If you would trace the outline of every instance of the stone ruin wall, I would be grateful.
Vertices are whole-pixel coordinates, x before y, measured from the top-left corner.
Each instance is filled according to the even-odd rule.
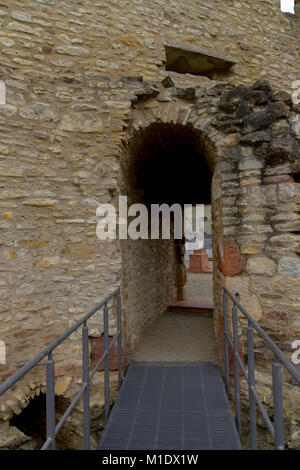
[[[267,79],[273,88],[292,92],[291,83],[299,78],[299,24],[297,16],[280,13],[279,1],[223,2],[189,1],[96,1],[13,0],[0,3],[0,79],[6,83],[6,104],[0,104],[0,178],[1,240],[0,305],[2,338],[7,344],[7,366],[0,366],[1,378],[6,378],[66,329],[119,284],[122,278],[122,253],[118,242],[99,242],[95,233],[95,210],[99,202],[116,202],[120,187],[120,162],[123,140],[128,138],[128,124],[138,125],[162,117],[151,113],[152,98],[143,105],[142,114],[133,115],[132,102],[136,91],[147,88],[170,74],[178,88],[201,87],[195,91],[200,104],[220,113],[235,114],[234,106],[224,110],[217,108],[221,95],[217,91],[207,98],[204,89],[215,85],[209,78],[165,72],[165,42],[191,46],[227,57],[236,62],[230,73],[219,73],[213,78],[235,85],[251,86],[258,79]],[[217,163],[214,177],[215,187],[219,188],[222,177],[223,193],[213,201],[215,254],[221,242],[221,253],[235,254],[236,263],[245,263],[243,272],[236,277],[228,275],[224,283],[231,289],[240,289],[242,303],[256,305],[256,317],[274,332],[274,320],[281,325],[278,336],[283,345],[299,334],[298,271],[297,251],[299,246],[295,226],[298,192],[294,177],[295,170],[287,160],[266,170],[261,160],[278,135],[276,149],[284,135],[288,135],[283,147],[295,154],[295,136],[291,134],[291,103],[285,94],[273,101],[272,120],[262,126],[268,135],[254,136],[240,148],[238,122],[229,130],[220,123],[213,129],[221,134],[228,161]],[[64,348],[56,355],[56,366],[58,379],[57,394],[71,397],[78,388],[80,380],[77,376],[80,354],[79,337],[68,343],[67,352],[74,357],[72,370]],[[29,397],[43,389],[45,379],[41,371],[11,394],[0,406],[1,416],[5,421],[26,406]],[[215,321],[217,337],[221,339],[222,321],[219,317],[221,305],[218,287],[223,281],[224,260],[215,257]],[[163,106],[166,118],[185,124],[180,112],[185,116],[192,104],[173,96],[172,100],[179,105],[175,116]],[[267,101],[250,103],[252,112],[269,107],[272,100],[269,91]],[[103,331],[98,322],[91,323],[91,334],[98,338]],[[292,391],[288,408],[293,416],[295,398]],[[154,311],[150,302],[145,319]],[[148,83],[129,78],[141,76]],[[206,109],[203,113],[203,121],[210,112]],[[234,206],[234,198],[239,199],[239,207]],[[102,398],[94,401],[100,408]],[[138,311],[140,305],[129,305]],[[112,335],[115,326],[112,318]]]

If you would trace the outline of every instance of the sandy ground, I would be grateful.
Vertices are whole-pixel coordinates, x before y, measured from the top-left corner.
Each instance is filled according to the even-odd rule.
[[[186,295],[187,299],[213,299],[213,275],[209,273],[187,273],[187,282],[185,287],[186,291]]]
[[[181,362],[212,362],[216,363],[216,351],[213,327],[213,319],[192,313],[171,312],[167,312],[156,319],[152,326],[147,330],[132,355],[131,360],[136,361]]]

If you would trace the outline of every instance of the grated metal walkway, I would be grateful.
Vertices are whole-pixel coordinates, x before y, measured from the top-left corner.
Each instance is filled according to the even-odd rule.
[[[120,450],[133,449],[151,450],[155,449],[166,450],[236,450],[241,449],[240,440],[229,404],[221,375],[217,366],[210,363],[132,363],[129,368],[105,429],[101,438],[98,449]]]

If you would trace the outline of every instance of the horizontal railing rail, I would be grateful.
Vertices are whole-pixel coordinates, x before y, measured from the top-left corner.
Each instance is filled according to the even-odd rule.
[[[90,449],[90,407],[89,386],[95,374],[104,361],[105,414],[107,420],[110,408],[109,383],[109,353],[113,346],[117,343],[118,349],[118,385],[121,386],[123,378],[122,351],[122,333],[121,302],[120,288],[117,288],[108,296],[52,343],[45,348],[36,356],[0,385],[0,397],[13,386],[46,357],[47,357],[46,368],[46,440],[40,450],[55,450],[56,446],[56,436],[63,426],[65,422],[80,399],[83,395],[84,447],[86,450]],[[69,337],[73,333],[77,330],[82,325],[82,357],[83,381],[82,386],[57,424],[55,426],[55,372],[54,361],[52,355],[53,351]],[[104,324],[104,352],[90,373],[89,369],[89,335],[87,321],[97,312],[103,308]],[[109,342],[109,324],[108,303],[113,297],[117,297],[117,332],[114,336]]]
[[[250,429],[250,441],[251,449],[257,449],[257,432],[256,409],[257,406],[275,442],[275,448],[282,451],[285,447],[283,411],[282,380],[282,369],[281,364],[287,369],[298,385],[300,385],[300,373],[274,342],[251,316],[226,287],[223,287],[224,340],[225,356],[225,378],[227,395],[230,399],[230,379],[229,346],[234,354],[234,380],[235,402],[235,418],[238,431],[241,432],[241,415],[240,392],[240,369],[248,384],[249,409]],[[265,408],[256,391],[255,378],[254,343],[254,330],[258,333],[274,354],[274,360],[272,366],[272,385],[274,416],[274,425],[271,421]],[[248,371],[242,361],[239,354],[238,326],[238,309],[248,321],[247,336],[247,353]],[[232,340],[229,334],[228,309],[228,296],[233,303],[232,310]]]

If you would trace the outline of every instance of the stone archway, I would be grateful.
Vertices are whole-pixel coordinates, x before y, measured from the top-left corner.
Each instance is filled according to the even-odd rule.
[[[294,301],[300,276],[298,211],[299,195],[299,133],[297,136],[298,111],[287,92],[272,89],[266,81],[258,81],[251,87],[217,84],[207,89],[176,89],[171,83],[168,89],[165,84],[146,84],[136,93],[132,103],[132,110],[126,124],[127,129],[123,144],[121,163],[123,170],[127,168],[126,155],[133,139],[154,123],[192,128],[198,135],[201,148],[212,168],[212,204],[214,240],[214,298],[215,308],[214,317],[216,338],[219,346],[219,357],[221,366],[223,361],[223,342],[222,285],[227,286],[239,299],[249,312],[286,351],[287,340],[290,345],[299,333],[297,305]],[[266,372],[265,350],[262,344],[257,343],[257,362],[263,383],[267,383]],[[245,325],[241,322],[241,355],[245,354]]]
[[[210,168],[214,168],[214,161],[206,161],[200,132],[196,132],[192,126],[185,126],[181,124],[155,122],[135,132],[124,150],[124,165],[122,194],[128,196],[128,205],[135,203],[145,204],[149,211],[152,204],[167,204],[170,209],[174,205],[183,208],[184,204],[211,203],[210,189],[212,176]],[[175,285],[178,293],[182,290],[178,277],[184,267],[181,263],[181,258],[178,254],[179,240],[163,240],[160,236],[160,240],[127,240],[121,243],[124,274],[123,278],[126,295],[128,317],[127,331],[129,342],[129,350],[133,348],[142,330],[166,309],[167,305],[176,299]],[[191,169],[190,173],[184,166],[188,161]]]

